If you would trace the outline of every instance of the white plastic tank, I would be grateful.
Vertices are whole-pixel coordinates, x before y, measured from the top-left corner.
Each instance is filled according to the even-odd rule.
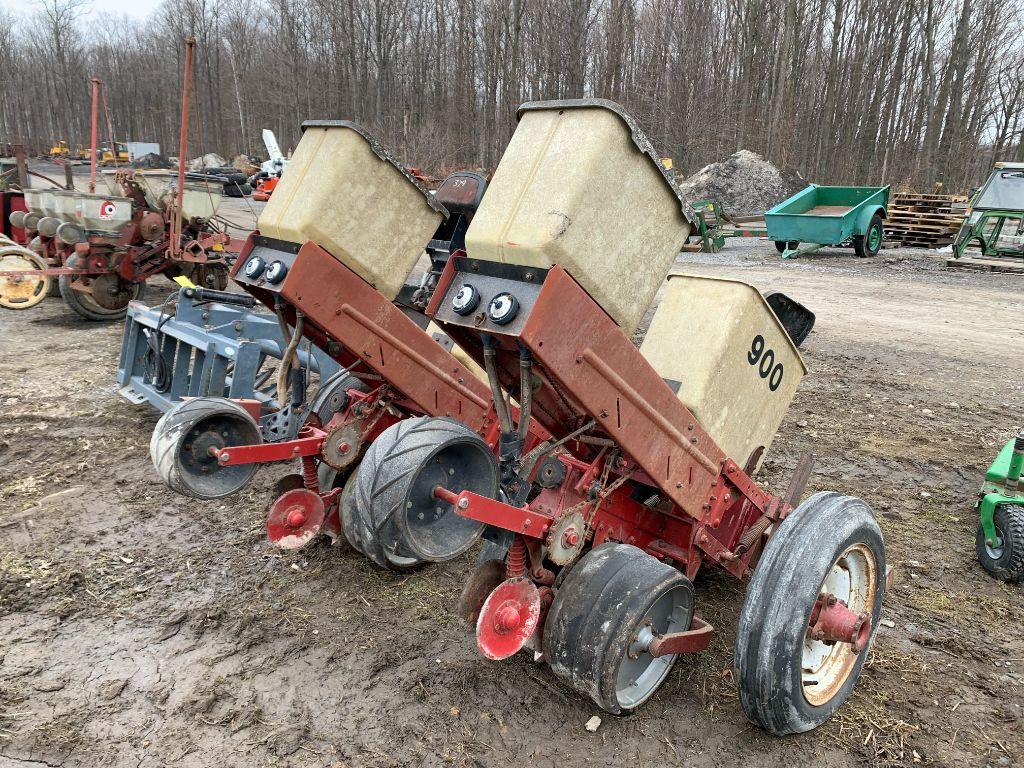
[[[263,236],[300,244],[313,241],[392,300],[397,296],[439,223],[446,217],[446,211],[430,197],[426,190],[361,127],[346,121],[310,121],[303,124],[303,134],[285,172],[259,218],[258,229]]]
[[[466,235],[467,254],[472,258],[545,268],[561,264],[628,334],[635,330],[689,234],[696,219],[647,138],[619,105],[602,99],[528,103],[520,108],[520,121]]]
[[[90,234],[115,235],[120,233],[132,219],[132,200],[128,198],[96,194],[79,193],[76,197],[76,223]]]
[[[738,280],[681,274],[671,275],[641,347],[641,353],[670,386],[725,453],[743,468],[752,458],[758,467],[773,439],[807,368],[784,327],[757,288]]]

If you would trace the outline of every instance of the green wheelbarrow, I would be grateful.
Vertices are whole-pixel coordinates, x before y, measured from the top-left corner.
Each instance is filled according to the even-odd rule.
[[[881,248],[883,237],[883,225],[889,200],[890,187],[855,187],[811,185],[765,213],[768,238],[773,241],[785,260],[811,253],[825,246],[852,246],[859,257],[875,256]]]

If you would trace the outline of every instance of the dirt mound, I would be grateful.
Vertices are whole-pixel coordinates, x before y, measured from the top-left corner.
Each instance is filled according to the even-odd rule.
[[[747,215],[765,211],[804,188],[808,184],[799,174],[781,170],[759,155],[747,150],[741,150],[722,161],[708,165],[679,184],[685,199],[692,201],[715,199],[723,204],[727,212],[738,215]]]
[[[156,153],[149,153],[141,156],[131,163],[131,167],[135,169],[167,169],[173,166],[172,161],[163,155]]]
[[[260,169],[258,162],[254,162],[253,158],[240,154],[231,161],[232,167],[243,172],[248,176],[258,173]]]

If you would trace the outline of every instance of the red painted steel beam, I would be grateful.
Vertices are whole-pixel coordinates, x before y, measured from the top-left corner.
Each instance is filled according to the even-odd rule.
[[[694,616],[691,621],[690,629],[682,632],[672,633],[655,637],[647,648],[649,654],[655,657],[677,654],[691,654],[703,652],[709,645],[715,631],[713,626]]]
[[[553,518],[526,507],[515,507],[470,491],[463,491],[457,494],[439,486],[433,491],[436,497],[454,505],[457,512],[461,516],[506,530],[517,532],[525,536],[540,539],[544,538],[551,524]]]
[[[220,465],[225,466],[258,463],[264,463],[287,460],[308,456],[319,456],[327,433],[312,427],[304,427],[300,432],[300,436],[292,440],[279,442],[227,447],[212,450],[212,454],[217,457]]]

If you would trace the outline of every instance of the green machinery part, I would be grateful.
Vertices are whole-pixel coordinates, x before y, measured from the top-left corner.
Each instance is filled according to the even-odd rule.
[[[997,536],[994,520],[995,511],[999,506],[1007,504],[1024,504],[1024,490],[1019,482],[1024,468],[1024,432],[1017,437],[1007,442],[987,472],[979,496],[977,507],[986,542],[991,546],[997,546]]]

